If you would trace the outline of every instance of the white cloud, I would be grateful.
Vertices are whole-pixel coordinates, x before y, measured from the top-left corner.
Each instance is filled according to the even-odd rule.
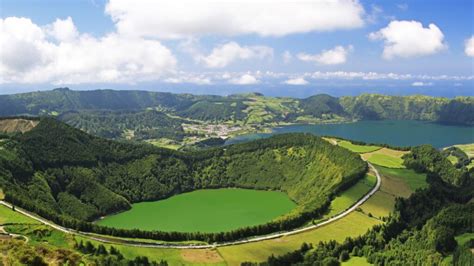
[[[226,66],[235,61],[240,60],[256,59],[255,58],[261,59],[267,57],[271,57],[273,54],[273,49],[269,47],[265,46],[241,46],[235,42],[229,42],[213,49],[209,55],[205,56],[198,56],[198,61],[203,62],[206,67],[211,68],[221,68]]]
[[[64,20],[58,19],[53,23],[52,24],[47,26],[46,29],[48,34],[54,37],[56,40],[61,41],[71,41],[77,38],[79,34],[73,22],[71,17],[68,17],[68,18]]]
[[[357,28],[364,25],[363,19],[365,12],[363,7],[358,0],[302,0],[298,1],[274,0],[244,0],[238,1],[216,0],[175,0],[171,1],[139,0],[132,1],[122,0],[110,0],[106,6],[106,13],[110,15],[115,23],[119,33],[127,35],[158,38],[181,38],[215,34],[228,36],[246,34],[257,34],[263,36],[282,36],[295,33],[301,33],[315,31],[325,31]]]
[[[345,63],[348,55],[354,48],[350,45],[346,47],[341,46],[337,46],[332,49],[323,51],[319,54],[314,55],[303,53],[297,55],[298,59],[308,62],[313,62],[328,65],[333,65]]]
[[[298,78],[294,78],[286,80],[284,83],[290,85],[306,85],[310,83],[303,78],[301,77]]]
[[[431,86],[434,84],[431,82],[427,82],[415,81],[417,82],[413,82],[411,85],[414,87],[422,87],[427,86]]]
[[[85,34],[80,36],[70,18],[63,20],[57,20],[52,24],[41,27],[33,23],[30,19],[10,17],[0,20],[0,58],[0,80],[5,83],[36,83],[47,82],[58,84],[109,82],[132,82],[157,79],[163,74],[173,70],[176,64],[176,60],[170,50],[157,41],[126,37],[113,33],[100,38],[95,38]],[[56,41],[50,41],[48,37],[53,37]]]
[[[474,80],[474,75],[466,76],[455,76],[441,75],[437,76],[425,75],[401,74],[397,73],[389,73],[367,72],[351,72],[341,71],[325,72],[315,71],[317,72],[303,74],[303,76],[312,78],[313,79],[323,79],[327,80],[332,79],[337,79],[352,80],[356,79],[369,80],[452,80],[456,81],[467,80]]]
[[[290,62],[291,62],[291,61],[293,58],[292,53],[287,50],[282,54],[283,62],[286,64]]]
[[[253,75],[249,74],[245,74],[237,78],[234,78],[228,81],[232,84],[241,85],[248,85],[257,84],[261,82]]]
[[[369,39],[374,40],[384,40],[384,46],[383,57],[386,59],[391,59],[395,57],[404,57],[404,58],[434,54],[446,48],[446,46],[443,41],[444,36],[441,30],[434,24],[429,24],[428,28],[424,28],[420,22],[414,21],[391,21],[388,26],[378,31],[369,34]]]
[[[470,36],[472,37],[465,41],[465,54],[470,57],[474,57],[474,36]]]
[[[10,75],[16,72],[24,72],[34,67],[35,65],[40,64],[44,61],[44,57],[40,50],[42,45],[39,41],[43,40],[45,38],[43,30],[29,19],[23,18],[10,17],[5,19],[0,19],[0,72],[0,76],[4,76],[3,79],[8,79],[7,75]]]

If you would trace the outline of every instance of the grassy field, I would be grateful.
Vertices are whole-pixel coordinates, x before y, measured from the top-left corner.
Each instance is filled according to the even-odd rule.
[[[286,98],[271,98],[258,96],[250,97],[250,101],[243,102],[248,106],[244,111],[248,115],[245,122],[246,124],[250,124],[261,123],[269,121],[273,121],[279,116],[283,116],[283,114],[294,111],[297,107],[297,103],[294,99]]]
[[[227,231],[241,227],[262,224],[271,220],[292,210],[296,205],[283,192],[240,189],[213,189],[209,190],[200,190],[188,193],[180,194],[164,200],[151,202],[134,203],[131,210],[108,217],[98,222],[99,224],[113,227],[126,228],[136,228],[147,230],[179,231],[188,232],[214,232]]]
[[[358,200],[368,193],[373,186],[375,185],[376,181],[376,177],[372,175],[366,175],[363,179],[358,182],[353,186],[343,192],[335,197],[335,199],[331,202],[330,209],[329,213],[324,217],[331,217],[347,209],[355,203]]]
[[[366,153],[375,151],[380,149],[382,148],[378,146],[364,145],[360,145],[354,144],[350,142],[345,140],[340,140],[342,141],[338,141],[338,145],[354,152],[359,153]]]
[[[454,145],[454,146],[459,148],[467,154],[470,159],[474,158],[474,147],[474,143],[472,143],[470,144]],[[473,159],[469,165],[467,165],[468,170],[469,169],[474,168],[474,159]]]
[[[158,147],[171,149],[176,150],[180,148],[181,146],[181,144],[180,143],[170,139],[164,138],[160,138],[162,139],[156,139],[148,141],[151,144]]]
[[[272,254],[277,255],[281,255],[299,248],[304,242],[316,244],[322,241],[327,241],[331,240],[342,241],[347,237],[351,236],[355,237],[364,233],[370,228],[375,225],[381,223],[378,219],[371,218],[364,214],[359,212],[353,212],[344,218],[336,221],[324,227],[298,234],[275,239],[251,243],[240,245],[218,248],[218,250],[226,262],[230,265],[239,265],[243,261],[252,261],[257,262],[265,260]]]
[[[344,262],[341,263],[341,266],[364,266],[373,265],[369,263],[368,263],[365,257],[358,257],[352,256],[348,261]]]
[[[472,144],[468,144],[454,145],[454,146],[459,148],[466,153],[469,157],[470,158],[474,158],[474,143],[470,143]]]
[[[0,205],[0,225],[8,223],[38,223],[38,222],[32,219],[17,212],[12,211],[11,209],[3,205]]]
[[[377,168],[382,177],[381,189],[367,201],[361,208],[364,213],[373,215],[375,217],[379,218],[387,216],[393,210],[396,197],[409,197],[416,189],[428,187],[426,180],[426,175],[417,173],[410,169],[392,168],[377,166]]]
[[[457,164],[459,160],[456,156],[450,155],[446,158],[454,165]]]
[[[388,216],[393,209],[395,202],[395,198],[394,196],[383,191],[381,191],[373,195],[370,199],[369,199],[360,207],[363,212],[368,215],[372,215],[374,217],[378,219]]]
[[[414,170],[408,169],[398,169],[383,167],[376,167],[378,168],[380,173],[385,176],[388,177],[394,177],[402,180],[407,184],[410,189],[411,192],[413,192],[417,189],[422,188],[424,188],[428,186],[428,184],[426,180],[426,174],[418,173],[417,174]],[[403,194],[402,190],[397,194]],[[405,190],[405,188],[402,189]]]
[[[403,160],[401,157],[408,152],[403,151],[399,151],[386,148],[383,148],[376,151],[362,154],[362,157],[366,160],[374,164],[390,168],[405,168],[403,164]]]

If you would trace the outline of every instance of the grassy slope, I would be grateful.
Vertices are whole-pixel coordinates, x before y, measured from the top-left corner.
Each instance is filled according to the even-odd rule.
[[[469,144],[455,145],[454,146],[459,148],[467,154],[469,158],[472,158],[473,158],[473,159],[471,159],[471,163],[466,167],[469,169],[474,168],[474,148],[474,143]]]
[[[267,122],[272,122],[277,121],[283,118],[284,114],[297,111],[297,107],[298,103],[295,99],[287,98],[276,98],[257,96],[247,98],[249,99],[243,103],[247,105],[247,107],[243,112],[247,114],[246,120],[244,122],[247,124],[255,124]]]
[[[365,145],[360,145],[354,144],[350,142],[345,140],[340,140],[342,141],[338,141],[338,145],[345,148],[357,153],[364,153],[373,152],[380,149],[382,147],[377,146]]]
[[[426,175],[421,173],[417,173],[413,170],[409,169],[398,169],[383,167],[378,167],[379,170],[382,175],[387,176],[399,177],[400,178],[407,184],[412,192],[420,188],[425,188],[429,185],[428,184],[426,180]]]
[[[465,152],[470,158],[473,158],[474,156],[474,143],[472,143],[470,144],[454,145],[454,146],[459,148]]]
[[[38,223],[38,222],[32,219],[17,212],[12,211],[10,208],[6,207],[7,206],[0,205],[0,225],[2,225],[8,223]]]
[[[368,153],[363,154],[362,157],[368,161],[374,164],[386,167],[393,168],[405,168],[403,165],[403,160],[401,157],[408,152],[394,150],[386,148],[383,148],[376,151]]]
[[[375,185],[376,181],[375,176],[371,175],[366,175],[364,179],[358,182],[353,186],[346,190],[335,198],[331,203],[330,208],[330,212],[324,217],[331,217],[349,208],[355,202],[362,197]]]
[[[450,155],[446,158],[454,165],[455,165],[457,164],[459,160],[456,156]]]
[[[262,261],[268,258],[272,254],[281,255],[299,248],[303,242],[316,244],[320,241],[327,241],[331,240],[342,241],[349,236],[357,236],[364,233],[373,226],[381,222],[359,212],[353,212],[344,218],[321,228],[303,233],[276,239],[240,245],[218,248],[220,253],[229,265],[239,265],[243,261]]]

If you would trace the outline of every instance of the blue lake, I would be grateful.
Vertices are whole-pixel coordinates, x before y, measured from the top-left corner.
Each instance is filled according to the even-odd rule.
[[[334,136],[371,143],[384,143],[399,146],[412,146],[424,144],[430,144],[437,148],[440,148],[457,144],[474,143],[474,127],[448,125],[419,121],[403,121],[386,120],[382,121],[360,121],[352,123],[328,124],[302,125],[292,125],[273,128],[273,133],[261,133],[241,135],[228,140],[225,144],[230,144],[268,137],[275,134],[295,132],[301,132],[310,133],[321,136]]]

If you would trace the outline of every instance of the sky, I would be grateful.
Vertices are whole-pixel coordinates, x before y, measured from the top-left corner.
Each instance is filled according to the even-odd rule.
[[[474,45],[473,28],[474,2],[469,0],[425,0],[376,1],[371,0],[120,0],[0,0],[0,94],[68,87],[74,89],[135,89],[212,94],[229,94],[238,92],[257,91],[270,95],[303,97],[318,93],[327,93],[337,96],[374,92],[399,95],[422,94],[451,97],[463,95],[474,96]]]

